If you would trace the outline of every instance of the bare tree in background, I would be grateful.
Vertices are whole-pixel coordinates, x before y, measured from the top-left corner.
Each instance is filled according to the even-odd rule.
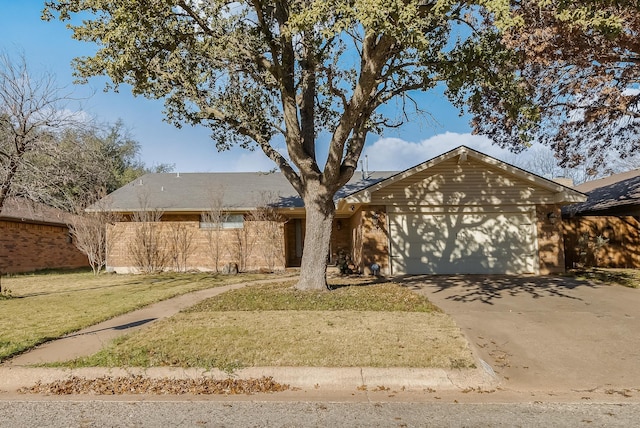
[[[248,265],[248,261],[253,252],[254,246],[256,239],[255,235],[252,230],[249,229],[246,223],[248,216],[243,217],[243,226],[232,229],[234,238],[229,246],[229,252],[233,259],[238,260],[238,267],[240,271],[246,271]]]
[[[150,273],[161,272],[166,268],[169,258],[166,246],[166,241],[163,236],[161,224],[160,224],[163,213],[159,210],[150,208],[147,199],[142,195],[139,200],[141,209],[133,214],[131,219],[134,232],[128,247],[131,258],[136,268],[145,273]]]
[[[187,262],[190,254],[192,253],[193,247],[194,230],[188,227],[184,223],[178,222],[173,222],[168,227],[168,235],[167,239],[168,247],[168,255],[172,262],[174,270],[180,272],[186,271],[188,266]]]
[[[613,151],[608,153],[604,152],[601,154],[607,159],[606,166],[596,169],[590,167],[588,163],[583,163],[572,166],[561,166],[561,161],[555,154],[553,150],[545,146],[535,146],[522,154],[509,156],[506,161],[511,164],[549,179],[553,179],[562,177],[571,179],[575,185],[594,180],[611,175],[639,168],[640,166],[640,160],[638,156],[632,156],[622,159]],[[585,150],[584,157],[588,157]]]
[[[0,54],[0,212],[7,198],[13,195],[25,196],[33,200],[43,200],[40,193],[41,186],[47,183],[47,176],[36,182],[27,178],[37,176],[46,157],[54,157],[59,148],[56,142],[56,134],[78,123],[78,115],[72,113],[66,108],[71,99],[56,83],[52,75],[35,76],[30,73],[24,57],[20,57],[15,61],[6,54]],[[54,172],[64,175],[64,165],[58,165]]]
[[[277,263],[284,253],[283,226],[285,219],[282,215],[277,212],[275,205],[278,199],[278,195],[271,193],[261,195],[261,201],[257,204],[258,208],[249,214],[248,219],[254,222],[259,222],[260,226],[257,228],[260,235],[261,243],[258,247],[265,264],[270,271],[274,271]]]
[[[93,210],[89,211],[85,211],[83,206],[79,207],[77,214],[71,218],[69,226],[75,246],[87,256],[94,275],[98,275],[106,264],[107,251],[111,243],[117,240],[118,236],[116,229],[112,228],[111,232],[107,234],[107,226],[112,225],[119,221],[121,216],[108,210],[108,206],[107,199],[103,199],[93,205]]]
[[[203,229],[206,233],[209,256],[214,266],[215,272],[219,272],[221,253],[221,233],[223,229],[223,223],[227,218],[227,214],[224,210],[224,189],[219,189],[211,193],[210,197],[209,210],[201,215],[201,221],[204,225]]]

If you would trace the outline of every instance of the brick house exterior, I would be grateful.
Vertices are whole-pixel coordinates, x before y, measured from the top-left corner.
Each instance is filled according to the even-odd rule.
[[[36,271],[46,269],[67,269],[89,267],[87,257],[76,248],[72,241],[67,222],[67,214],[53,208],[20,200],[11,199],[7,201],[0,215],[0,273],[20,273]]]
[[[346,258],[354,270],[370,275],[372,265],[378,265],[383,275],[459,273],[541,274],[565,271],[561,206],[586,200],[582,193],[515,167],[471,149],[462,146],[402,172],[359,172],[335,197],[336,209],[328,263],[335,264]],[[218,266],[235,262],[242,270],[277,269],[299,266],[304,247],[305,213],[301,199],[281,174],[243,173],[188,174],[149,174],[109,195],[109,209],[132,219],[136,213],[154,210],[162,214],[159,229],[164,237],[171,236],[171,228],[181,223],[187,228],[191,243],[186,259],[186,269],[215,270],[211,254],[211,231],[203,220],[215,192],[227,215],[236,219],[215,232],[219,253]],[[136,271],[132,258],[132,242],[145,226],[135,222],[122,222],[113,227],[107,263],[108,269],[120,272]],[[260,195],[272,194],[267,203],[281,217],[276,226],[267,221],[255,222],[251,214],[259,205]],[[267,248],[279,256],[269,258],[278,262],[266,263]],[[164,248],[171,247],[170,239],[162,238]]]
[[[568,268],[592,266],[615,268],[640,268],[640,170],[634,170],[577,185],[576,189],[586,194],[588,198],[585,202],[565,207],[562,213],[564,226],[566,262]]]
[[[229,263],[237,264],[240,270],[259,270],[274,271],[283,270],[286,265],[284,257],[284,224],[280,222],[269,223],[258,221],[247,221],[242,229],[213,230],[200,227],[200,222],[191,220],[177,221],[166,215],[167,219],[157,224],[149,224],[163,248],[161,264],[168,270],[179,270],[220,271]],[[109,227],[108,269],[121,273],[138,271],[132,260],[132,245],[140,228],[140,224],[136,222],[121,222]],[[181,245],[176,233],[183,234],[189,242]],[[187,262],[181,263],[181,259]]]

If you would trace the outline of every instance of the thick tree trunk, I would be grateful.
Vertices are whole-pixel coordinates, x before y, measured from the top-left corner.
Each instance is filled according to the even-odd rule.
[[[302,290],[327,290],[326,272],[330,246],[330,241],[335,209],[332,195],[323,188],[316,192],[311,191],[305,199],[306,221],[305,235],[299,282],[297,283],[296,288]]]

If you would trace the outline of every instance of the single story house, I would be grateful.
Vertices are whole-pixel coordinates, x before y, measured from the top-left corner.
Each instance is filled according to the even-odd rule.
[[[69,214],[61,210],[44,205],[35,203],[19,198],[11,198],[6,201],[0,215],[0,273],[21,273],[47,269],[68,269],[85,267],[89,266],[87,257],[77,249],[72,240],[68,225]]]
[[[574,188],[586,194],[588,198],[585,202],[568,206],[563,209],[563,220],[565,227],[565,248],[567,267],[590,266],[628,268],[640,268],[640,170],[634,170],[583,183]]]
[[[542,274],[565,271],[561,208],[565,205],[587,200],[583,194],[563,185],[523,170],[464,146],[455,149],[401,172],[357,172],[352,179],[335,197],[336,215],[334,220],[329,264],[346,257],[356,271],[369,274],[372,264],[378,264],[382,275],[427,274]],[[146,175],[109,195],[105,201],[110,210],[123,215],[123,220],[109,228],[108,270],[126,272],[140,270],[140,264],[140,244],[144,243],[158,254],[158,247],[167,250],[161,257],[167,268],[211,270],[232,262],[247,270],[266,268],[277,269],[299,266],[304,247],[305,213],[303,202],[281,173],[167,173]],[[269,206],[270,218],[254,214],[260,206]],[[155,232],[150,232],[150,225],[155,225]]]

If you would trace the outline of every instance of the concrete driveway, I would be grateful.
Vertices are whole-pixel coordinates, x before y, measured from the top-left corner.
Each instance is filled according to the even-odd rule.
[[[561,277],[462,276],[415,276],[399,279],[401,283],[424,295],[454,318],[481,359],[488,363],[503,380],[502,388],[518,391],[579,391],[594,390],[623,395],[626,389],[636,392],[640,391],[640,289],[601,285]]]

